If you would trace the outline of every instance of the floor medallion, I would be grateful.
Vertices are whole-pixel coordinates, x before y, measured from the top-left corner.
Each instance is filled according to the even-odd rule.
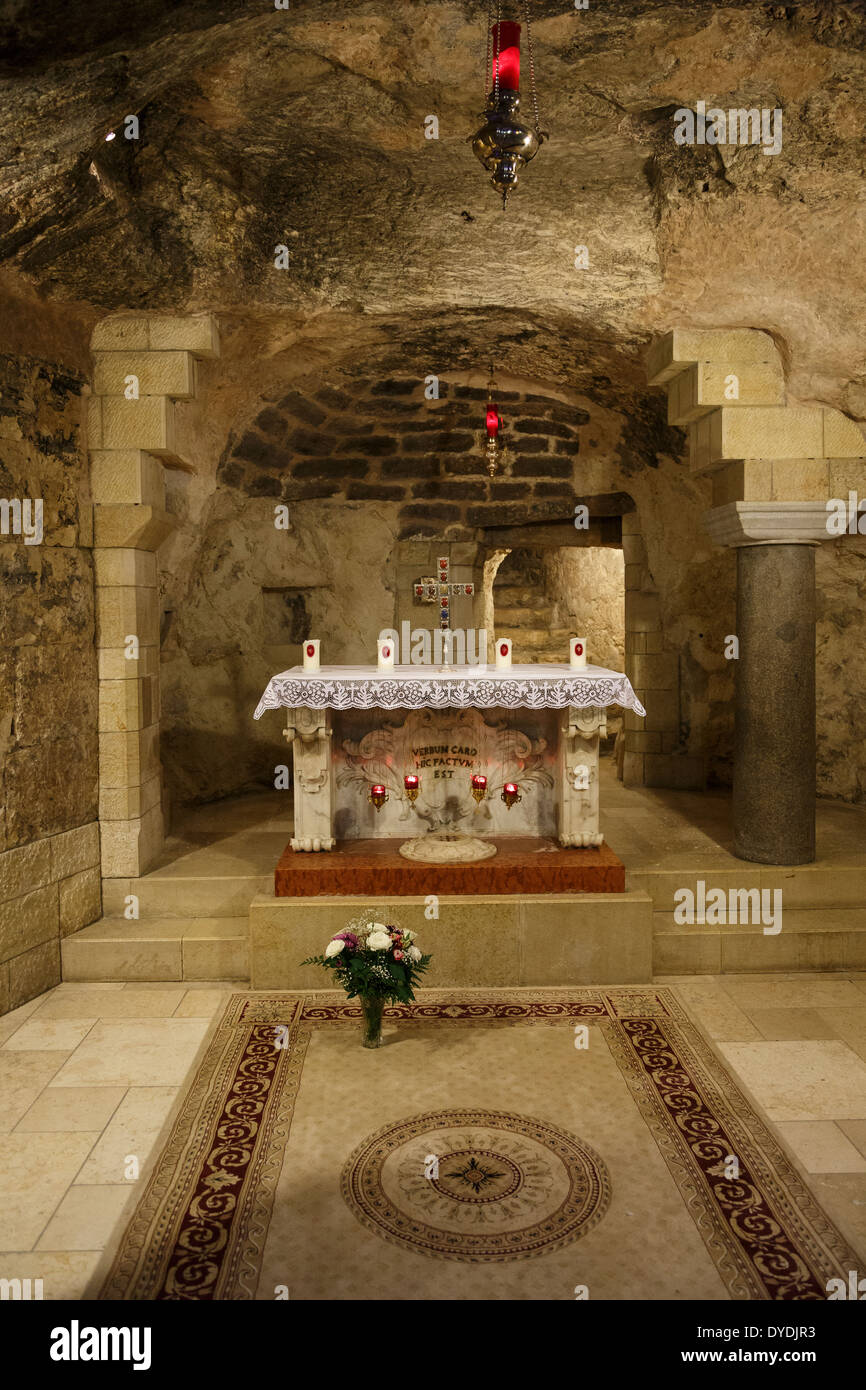
[[[342,1173],[342,1195],[360,1221],[391,1242],[436,1257],[472,1262],[512,1260],[548,1253],[576,1240],[603,1218],[609,1204],[611,1187],[608,1172],[600,1157],[578,1137],[540,1120],[507,1112],[453,1109],[419,1115],[394,1123],[370,1136],[353,1152]]]

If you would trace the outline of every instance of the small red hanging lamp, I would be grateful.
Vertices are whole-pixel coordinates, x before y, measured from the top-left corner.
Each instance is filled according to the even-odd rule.
[[[493,87],[487,96],[485,123],[472,138],[474,153],[490,173],[493,185],[501,192],[505,210],[508,193],[517,183],[520,171],[535,155],[546,136],[540,129],[529,13],[529,0],[522,0],[534,117],[534,127],[520,121],[520,23],[501,20],[502,0],[496,0],[496,21],[492,23],[494,0],[488,0],[487,47],[485,65],[485,89],[489,70]]]
[[[503,447],[499,436],[503,423],[494,400],[494,394],[496,390],[496,383],[494,377],[494,368],[491,363],[490,372],[490,377],[487,384],[488,397],[486,407],[486,432],[487,436],[486,455],[487,472],[491,477],[495,475],[501,458]]]

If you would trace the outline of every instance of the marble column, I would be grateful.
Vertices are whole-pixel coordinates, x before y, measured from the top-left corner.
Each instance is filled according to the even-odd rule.
[[[737,548],[737,633],[740,651],[736,671],[735,742],[733,801],[734,852],[738,857],[758,863],[795,864],[811,862],[815,857],[816,713],[815,700],[815,546],[802,544],[754,544]]]

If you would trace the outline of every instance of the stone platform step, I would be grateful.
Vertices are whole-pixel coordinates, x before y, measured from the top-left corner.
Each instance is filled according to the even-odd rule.
[[[685,888],[696,894],[699,879],[704,883],[706,893],[719,887],[728,895],[732,890],[780,890],[783,914],[792,909],[866,908],[866,865],[836,864],[827,861],[804,865],[776,867],[740,862],[735,867],[722,869],[677,868],[629,870],[627,861],[627,886],[644,891],[651,895],[655,912],[673,912],[677,905],[676,892]]]
[[[213,980],[246,982],[249,978],[249,919],[245,916],[187,919],[150,917],[136,921],[122,918],[104,918],[61,940],[62,977],[64,981],[160,981]]]
[[[107,918],[123,918],[127,897],[135,895],[139,900],[139,920],[166,918],[233,918],[246,913],[253,898],[259,893],[273,889],[273,870],[269,872],[225,875],[208,874],[184,875],[152,873],[140,879],[102,879],[103,909]],[[289,835],[281,835],[274,847],[272,863],[276,863]]]
[[[672,912],[653,912],[653,975],[813,971],[866,970],[866,908],[787,908],[783,907],[780,931],[775,935],[765,935],[761,924],[734,924],[722,926],[675,923]]]
[[[424,977],[424,987],[491,987],[507,983],[518,986],[647,983],[652,979],[652,905],[648,894],[637,892],[532,894],[510,896],[441,894],[436,900],[438,918],[428,919],[429,899],[425,896],[337,896],[306,899],[260,895],[250,907],[250,970],[253,989],[322,989],[326,983],[321,968],[299,965],[304,958],[322,953],[329,939],[363,909],[373,909],[382,920],[416,931],[419,948],[434,955],[431,967]]]

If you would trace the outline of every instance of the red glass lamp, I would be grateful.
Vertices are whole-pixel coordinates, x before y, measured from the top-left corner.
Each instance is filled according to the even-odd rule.
[[[513,782],[506,782],[503,787],[501,798],[509,811],[514,804],[523,799],[519,793],[517,784]]]
[[[375,784],[371,786],[368,798],[371,803],[378,812],[389,798],[385,785],[380,784]]]
[[[493,184],[502,195],[504,210],[509,190],[516,186],[521,168],[534,157],[546,136],[540,131],[528,7],[528,0],[523,0],[522,6],[530,68],[530,81],[534,115],[534,127],[520,120],[520,46],[521,24],[511,21],[497,21],[489,31],[487,46],[488,58],[492,50],[491,89],[487,99],[485,123],[472,139],[473,151],[491,175]]]
[[[487,777],[482,774],[473,774],[471,777],[471,789],[473,797],[478,804],[487,796]]]
[[[404,777],[404,786],[408,800],[414,803],[418,796],[420,789],[420,777],[416,774],[406,774]]]

